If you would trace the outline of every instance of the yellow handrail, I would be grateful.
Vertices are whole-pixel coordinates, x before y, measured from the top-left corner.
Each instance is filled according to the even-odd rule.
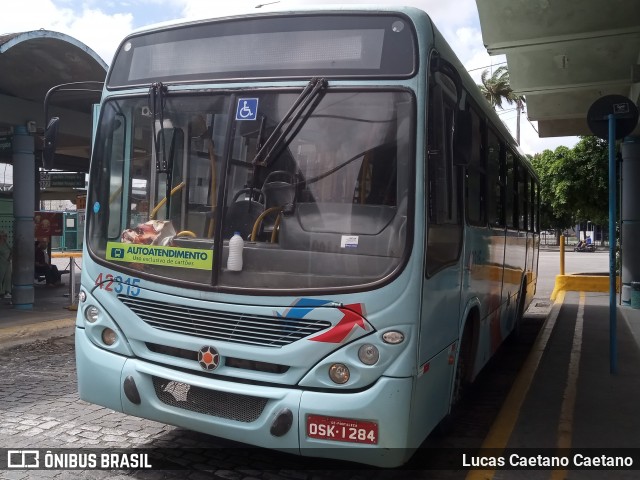
[[[109,201],[109,205],[114,201],[119,194],[121,194],[122,190],[123,190],[123,186],[121,184],[110,196]]]
[[[255,242],[259,228],[264,218],[271,213],[282,210],[282,207],[276,206],[277,207],[272,207],[262,212],[255,222],[252,231],[250,240]],[[273,233],[272,238],[273,240]]]
[[[281,214],[279,215],[278,215],[274,224],[271,237],[271,243],[275,243],[277,239],[279,228],[279,226],[281,222],[282,214]]]
[[[150,215],[150,220],[156,219],[155,218],[155,217],[159,209],[166,203],[167,199],[167,197],[165,197],[155,206]],[[180,191],[187,184],[183,181],[171,190],[169,196],[173,196],[176,192]]]
[[[217,183],[216,160],[215,153],[213,149],[214,145],[212,140],[208,138],[208,152],[211,164],[211,211],[212,215],[209,223],[208,234],[208,238],[212,238],[214,233],[215,221],[215,211],[217,199]]]

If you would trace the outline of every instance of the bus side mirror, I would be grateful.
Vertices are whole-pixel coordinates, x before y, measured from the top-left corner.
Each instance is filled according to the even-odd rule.
[[[47,126],[44,135],[43,160],[43,167],[48,170],[51,170],[54,166],[55,153],[56,149],[59,126],[59,117],[52,117]]]
[[[465,166],[469,164],[471,160],[472,138],[472,119],[470,111],[457,111],[453,141],[453,163],[457,166]]]

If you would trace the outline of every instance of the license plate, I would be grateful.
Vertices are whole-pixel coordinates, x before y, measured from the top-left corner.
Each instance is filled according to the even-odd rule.
[[[307,422],[306,429],[308,437],[312,438],[344,442],[371,444],[378,444],[378,424],[374,422],[350,419],[330,417],[311,414],[307,416]]]

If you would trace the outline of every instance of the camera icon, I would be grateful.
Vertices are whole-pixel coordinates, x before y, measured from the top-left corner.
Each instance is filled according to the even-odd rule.
[[[7,468],[11,469],[14,468],[22,469],[29,468],[39,468],[40,464],[39,459],[40,454],[39,450],[7,450]]]

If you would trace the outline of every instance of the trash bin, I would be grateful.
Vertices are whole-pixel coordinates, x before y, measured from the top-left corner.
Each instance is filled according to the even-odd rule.
[[[631,299],[630,304],[631,308],[638,309],[640,309],[640,282],[631,282]]]

